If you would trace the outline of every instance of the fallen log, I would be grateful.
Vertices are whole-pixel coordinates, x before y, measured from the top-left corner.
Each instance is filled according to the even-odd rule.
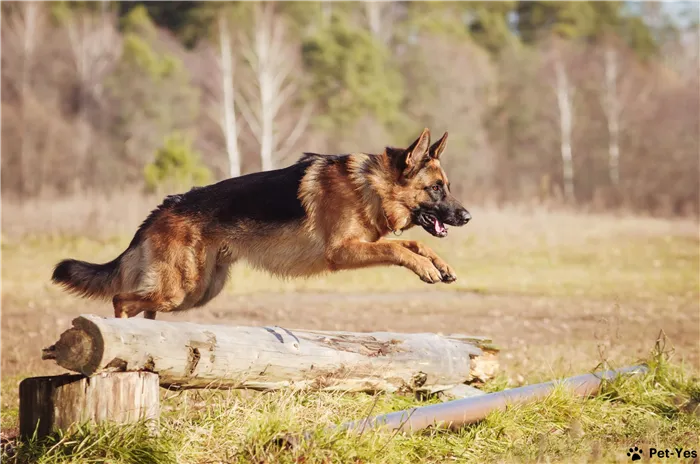
[[[441,336],[427,333],[407,334],[381,332],[364,333],[291,330],[279,327],[255,327],[212,325],[148,320],[140,318],[121,319],[84,315],[73,320],[73,327],[62,334],[57,342],[43,351],[43,359],[53,360],[60,366],[87,376],[110,371],[150,371],[158,374],[161,386],[171,388],[244,388],[265,390],[281,388],[356,391],[395,391],[436,392],[470,381],[485,381],[493,376],[498,366],[497,351],[486,338],[460,335]]]

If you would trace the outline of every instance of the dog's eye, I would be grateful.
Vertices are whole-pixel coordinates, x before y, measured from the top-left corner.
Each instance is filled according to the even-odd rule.
[[[433,191],[437,192],[440,191],[440,186],[438,185],[434,185],[431,187]]]

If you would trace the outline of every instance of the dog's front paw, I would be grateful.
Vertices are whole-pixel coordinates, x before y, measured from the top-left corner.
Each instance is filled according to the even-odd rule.
[[[445,262],[440,259],[438,259],[433,262],[435,267],[438,269],[441,275],[441,281],[445,283],[451,283],[455,281],[457,277],[455,271]]]
[[[415,272],[424,282],[432,284],[443,281],[442,272],[436,268],[430,260],[424,258],[424,263],[421,259],[421,265]]]

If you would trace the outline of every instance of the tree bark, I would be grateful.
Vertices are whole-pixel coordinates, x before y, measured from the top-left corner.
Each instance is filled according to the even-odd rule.
[[[560,120],[560,138],[561,136],[560,148],[563,167],[563,175],[564,191],[566,200],[570,202],[574,200],[574,173],[572,149],[572,123],[571,90],[566,70],[563,63],[559,59],[555,59],[556,91]]]
[[[229,173],[230,177],[237,177],[241,175],[240,162],[240,154],[238,148],[238,137],[234,103],[235,95],[233,77],[234,70],[231,45],[231,37],[228,28],[227,21],[222,15],[219,19],[219,32],[223,97],[223,129],[229,163]]]
[[[608,143],[609,159],[609,174],[612,184],[617,187],[620,179],[619,164],[620,155],[619,138],[620,103],[617,88],[618,71],[617,54],[613,48],[608,48],[605,52],[605,91],[606,95],[604,107],[607,121],[608,133],[609,139]]]
[[[142,420],[155,420],[157,425],[160,409],[158,375],[146,372],[104,373],[88,378],[81,375],[66,375],[26,378],[19,385],[20,407],[20,437],[30,438],[36,433],[38,438],[45,436],[56,430],[66,431],[75,425],[87,422],[95,423],[114,422],[121,424],[132,423]]]
[[[172,388],[246,388],[264,390],[284,388],[355,391],[414,391],[435,392],[473,380],[485,381],[493,376],[497,368],[496,351],[485,338],[458,335],[440,336],[433,334],[363,333],[293,330],[277,327],[255,327],[212,325],[147,320],[139,318],[125,319],[103,318],[92,315],[84,315],[73,320],[73,328],[63,333],[57,343],[44,350],[43,359],[52,359],[66,369],[88,375],[113,370],[147,370],[159,374],[161,386]]]
[[[369,1],[365,2],[365,14],[367,19],[368,27],[372,35],[380,42],[385,45],[389,45],[394,37],[394,27],[397,20],[397,2],[391,0],[387,1]]]
[[[274,44],[272,39],[274,24],[274,20],[270,6],[266,5],[258,15],[263,16],[257,22],[255,34],[255,46],[257,61],[257,67],[256,71],[259,89],[260,109],[260,147],[261,167],[263,171],[273,170],[274,166],[273,160],[275,111],[273,110],[274,100],[278,96],[272,73],[272,68],[276,63],[272,62],[271,55],[275,52],[271,49],[273,45],[280,46],[282,44]]]
[[[365,11],[366,13],[370,31],[375,38],[381,40],[381,4],[376,1],[365,1]]]
[[[327,27],[330,23],[332,15],[332,5],[331,1],[327,0],[321,0],[321,6],[322,26]]]
[[[28,148],[30,136],[29,135],[29,126],[27,123],[27,108],[31,84],[30,77],[36,43],[39,11],[39,6],[37,2],[26,2],[24,6],[24,23],[22,51],[23,50],[21,71],[20,74],[21,85],[20,92],[21,97],[20,123],[21,141],[19,153],[18,173],[19,197],[22,203],[26,194],[30,193],[28,187],[26,167],[29,162],[28,157],[29,152]]]
[[[246,122],[259,145],[261,165],[262,171],[273,170],[280,159],[284,159],[308,125],[311,107],[308,103],[300,112],[291,107],[295,95],[299,89],[295,69],[298,63],[295,47],[288,42],[284,23],[281,18],[277,17],[271,5],[256,6],[253,30],[250,38],[245,34],[241,34],[242,53],[252,72],[248,85],[241,85],[241,92],[238,98],[241,115]],[[294,118],[294,123],[290,131],[284,120],[288,118]]]

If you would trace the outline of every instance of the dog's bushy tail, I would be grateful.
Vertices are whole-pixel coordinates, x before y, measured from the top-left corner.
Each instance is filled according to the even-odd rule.
[[[121,256],[112,261],[104,264],[95,264],[72,259],[63,260],[55,266],[52,276],[52,281],[61,286],[69,292],[88,298],[110,298],[114,295],[119,292],[119,284],[118,279]]]

